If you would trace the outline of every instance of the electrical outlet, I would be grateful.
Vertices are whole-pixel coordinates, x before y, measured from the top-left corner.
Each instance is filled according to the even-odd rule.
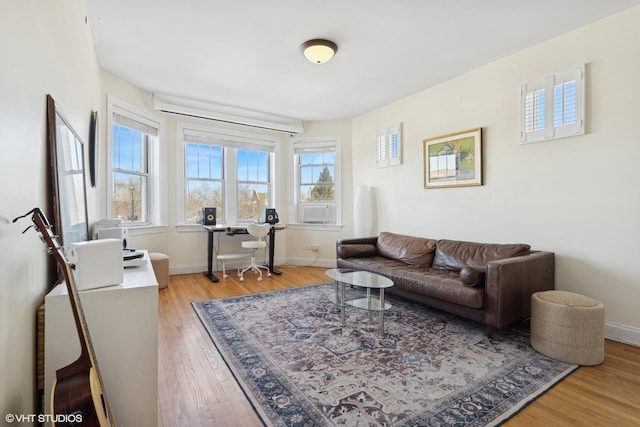
[[[313,251],[318,251],[319,249],[319,244],[315,243],[310,245],[310,249]]]

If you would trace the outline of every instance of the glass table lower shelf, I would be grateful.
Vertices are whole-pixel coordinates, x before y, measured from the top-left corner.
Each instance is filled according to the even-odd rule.
[[[330,269],[324,273],[335,282],[335,293],[328,298],[334,303],[340,307],[341,313],[341,325],[344,327],[346,323],[345,318],[345,308],[349,306],[369,311],[370,317],[372,312],[379,312],[379,323],[378,331],[380,336],[384,338],[384,311],[389,309],[393,306],[384,300],[384,290],[394,285],[390,279],[374,273],[344,269]],[[346,296],[346,285],[362,288],[366,289],[366,297],[351,298]],[[371,289],[379,289],[379,294],[377,297],[371,294]]]

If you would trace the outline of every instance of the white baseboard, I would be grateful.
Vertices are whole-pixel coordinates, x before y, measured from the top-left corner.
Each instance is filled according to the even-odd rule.
[[[336,263],[335,259],[296,258],[290,258],[288,259],[275,259],[273,264],[277,266],[282,265],[309,266],[327,268],[336,268]],[[169,271],[170,275],[174,275],[200,273],[204,272],[207,268],[206,264],[197,264],[193,265],[171,266]],[[226,268],[232,270],[247,264],[246,261],[235,261],[233,262],[224,263]],[[214,272],[221,271],[221,264],[216,265],[215,260],[213,267]]]
[[[171,266],[169,270],[169,275],[178,275],[185,274],[202,273],[207,270],[207,264],[196,264],[194,265]],[[225,269],[232,270],[248,265],[248,259],[235,261],[225,263]],[[216,266],[216,263],[214,259],[213,268],[214,272],[222,271],[222,265],[219,261]],[[286,263],[284,259],[274,259],[274,266],[282,265]],[[258,258],[257,263],[265,262]]]
[[[207,268],[206,265],[189,265],[187,266],[176,266],[170,267],[169,272],[170,275],[180,275],[185,274],[200,273],[205,272]]]
[[[605,322],[605,338],[640,347],[640,329],[618,324],[610,322]]]
[[[290,265],[301,266],[321,267],[326,268],[336,268],[336,259],[324,259],[306,258],[302,258],[298,257],[296,258],[288,258],[286,263]]]

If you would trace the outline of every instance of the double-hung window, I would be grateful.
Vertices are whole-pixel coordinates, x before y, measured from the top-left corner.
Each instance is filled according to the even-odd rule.
[[[109,102],[110,168],[109,190],[108,200],[109,218],[120,219],[124,225],[148,225],[160,223],[160,212],[158,181],[153,179],[158,173],[159,163],[156,155],[160,125],[151,115],[138,111],[134,108],[123,104],[110,98]]]
[[[336,225],[340,223],[340,139],[336,137],[329,138],[304,138],[293,141],[295,185],[294,203],[296,208],[295,217],[297,223],[306,224]]]
[[[576,67],[521,86],[521,143],[526,143],[585,134],[585,65]]]
[[[270,169],[270,155],[268,151],[243,149],[237,149],[237,208],[238,222],[244,223],[249,222],[257,218],[262,218],[263,209],[270,207],[271,189],[270,178],[271,174]]]
[[[223,199],[224,189],[223,147],[204,143],[192,142],[185,142],[184,146],[185,152],[185,218],[187,222],[197,221],[202,207],[217,207],[216,220],[224,221]]]
[[[246,133],[188,123],[178,123],[178,138],[183,142],[183,155],[180,161],[179,169],[184,178],[179,190],[179,222],[185,224],[193,224],[197,222],[203,207],[216,207],[217,222],[231,224],[241,224],[264,220],[264,209],[274,206],[273,184],[274,180],[274,153],[276,138],[258,134]]]

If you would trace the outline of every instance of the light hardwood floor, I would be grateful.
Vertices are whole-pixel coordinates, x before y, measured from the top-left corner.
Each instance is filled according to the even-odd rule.
[[[283,274],[258,282],[249,274],[244,282],[239,282],[234,273],[214,284],[201,274],[175,275],[170,277],[170,286],[159,292],[159,347],[158,414],[159,426],[173,427],[182,426],[244,426],[262,426],[261,422],[217,351],[191,306],[190,302],[280,289],[328,281],[323,268],[288,266],[280,268]],[[605,344],[605,362],[597,367],[581,367],[506,423],[506,427],[527,426],[640,426],[640,348],[607,340]]]

